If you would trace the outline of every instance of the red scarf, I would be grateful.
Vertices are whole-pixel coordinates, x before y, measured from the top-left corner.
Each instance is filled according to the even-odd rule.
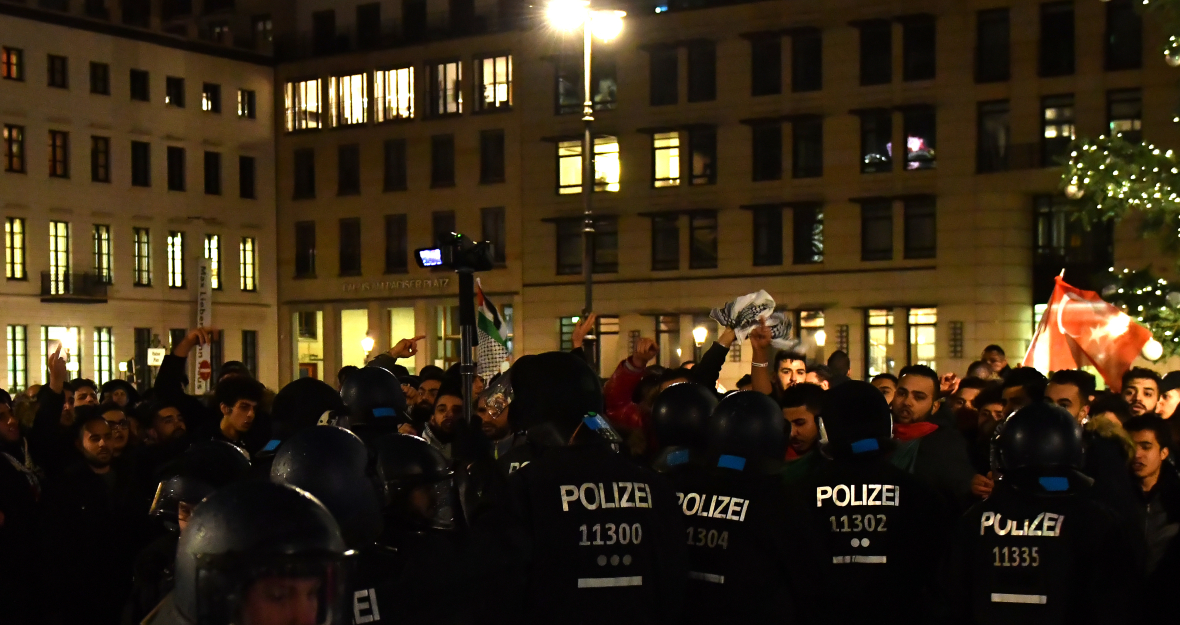
[[[801,457],[801,455],[797,453],[793,447],[788,446],[787,452],[786,453],[785,460],[789,462],[797,459]]]
[[[921,438],[933,432],[938,429],[938,425],[927,421],[909,423],[898,423],[894,425],[894,439],[904,442]]]

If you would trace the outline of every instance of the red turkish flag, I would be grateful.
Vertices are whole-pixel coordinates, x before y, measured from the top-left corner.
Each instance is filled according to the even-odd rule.
[[[1086,365],[1094,366],[1103,377],[1108,387],[1117,393],[1120,389],[1122,376],[1152,337],[1151,331],[1136,322],[1117,307],[1104,301],[1097,293],[1078,289],[1067,284],[1058,275],[1053,293],[1022,364],[1046,372],[1079,368]]]

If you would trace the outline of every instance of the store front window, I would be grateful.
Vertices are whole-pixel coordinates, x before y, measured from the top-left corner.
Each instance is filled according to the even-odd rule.
[[[295,353],[294,361],[296,364],[294,374],[295,379],[304,378],[324,379],[323,364],[324,349],[323,342],[323,311],[306,311],[293,313],[292,324],[294,339],[293,349]]]

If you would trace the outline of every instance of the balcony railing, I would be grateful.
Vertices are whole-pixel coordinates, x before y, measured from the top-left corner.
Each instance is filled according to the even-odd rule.
[[[44,271],[41,274],[41,302],[99,303],[106,303],[108,294],[108,285],[101,276],[88,273],[83,273]]]

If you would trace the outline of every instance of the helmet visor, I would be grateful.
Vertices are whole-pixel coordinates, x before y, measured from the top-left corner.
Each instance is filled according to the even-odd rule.
[[[272,558],[262,561],[241,557],[226,557],[198,558],[197,579],[197,625],[262,625],[272,623],[313,623],[317,625],[343,625],[348,622],[345,601],[347,570],[345,561],[335,555]]]

